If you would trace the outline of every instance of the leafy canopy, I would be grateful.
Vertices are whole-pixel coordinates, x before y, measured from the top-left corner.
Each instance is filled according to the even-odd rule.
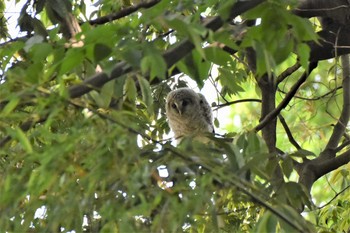
[[[320,49],[319,22],[300,17],[292,11],[298,4],[294,1],[271,0],[234,1],[205,0],[93,1],[27,0],[20,11],[18,3],[18,24],[23,36],[12,39],[5,2],[0,2],[0,75],[0,227],[7,232],[182,232],[307,232],[324,231],[331,232],[348,231],[348,194],[349,172],[346,158],[338,166],[328,167],[321,159],[340,115],[344,110],[345,83],[338,60],[320,61],[317,67],[312,62],[321,60],[313,57],[315,49]],[[189,85],[192,81],[200,89],[209,86],[210,92],[203,93],[212,101],[218,135],[208,135],[210,143],[204,144],[185,137],[177,147],[173,142],[164,109],[166,95],[172,89]],[[349,155],[349,137],[346,132],[346,120],[342,140],[336,144],[338,157],[327,157],[329,162]],[[315,161],[325,172],[315,172],[310,161]],[[315,177],[309,183],[306,177]]]

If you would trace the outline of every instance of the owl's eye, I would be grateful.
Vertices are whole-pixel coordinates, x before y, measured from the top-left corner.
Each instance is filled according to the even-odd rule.
[[[170,106],[174,109],[178,108],[177,107],[174,103]]]
[[[203,100],[200,100],[200,104],[203,104]]]
[[[183,100],[182,105],[183,107],[187,106],[189,102],[187,100]]]

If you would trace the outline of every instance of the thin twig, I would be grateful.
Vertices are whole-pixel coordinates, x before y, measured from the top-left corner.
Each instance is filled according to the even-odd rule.
[[[341,113],[339,118],[338,121],[334,127],[332,134],[325,148],[325,150],[329,149],[333,149],[337,147],[339,142],[341,138],[344,134],[345,133],[346,125],[348,124],[350,117],[350,66],[349,55],[343,55],[341,58],[342,65],[343,69],[343,80],[342,84],[343,88],[343,104]]]
[[[286,107],[290,101],[295,95],[295,94],[299,88],[306,80],[309,74],[313,69],[317,67],[318,62],[312,62],[309,64],[309,68],[308,72],[305,71],[298,81],[293,85],[291,89],[287,94],[280,104],[271,112],[265,116],[259,124],[255,127],[255,131],[259,131],[265,127],[268,123],[277,117],[282,110],[282,109]]]
[[[308,101],[315,101],[325,98],[329,95],[334,95],[334,93],[343,88],[341,87],[343,86],[339,86],[334,89],[320,96],[319,96],[312,98],[308,98],[296,95],[295,94],[294,98]],[[288,94],[285,91],[278,89],[278,91],[284,94]]]
[[[298,62],[297,61],[294,65],[288,68],[277,77],[277,82],[276,80],[277,85],[281,82],[286,78],[292,74],[301,67],[300,63]]]
[[[300,145],[297,143],[292,134],[284,118],[280,113],[278,116],[281,123],[284,129],[285,130],[289,140],[294,147],[298,150],[301,150],[302,149]]]
[[[103,24],[122,18],[131,14],[141,9],[142,8],[149,8],[155,5],[161,1],[159,0],[155,0],[151,1],[141,1],[139,4],[124,8],[118,12],[114,13],[101,17],[100,18],[88,21],[91,25],[96,25]]]
[[[319,207],[316,208],[321,209],[328,205],[332,202],[340,195],[346,191],[346,190],[350,188],[350,185],[349,185],[346,187],[338,193],[330,200],[325,204]]]
[[[228,102],[221,104],[215,106],[214,110],[215,110],[228,106],[239,103],[248,102],[257,102],[261,103],[261,99],[247,98],[249,99],[242,99]]]

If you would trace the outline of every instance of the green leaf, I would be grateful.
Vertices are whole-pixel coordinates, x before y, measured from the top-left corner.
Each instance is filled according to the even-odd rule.
[[[291,173],[292,173],[294,168],[293,165],[293,161],[290,157],[286,157],[288,158],[283,159],[281,163],[281,167],[284,175],[288,178],[290,177]]]
[[[141,76],[138,76],[138,82],[139,82],[142,94],[142,99],[144,103],[145,103],[147,107],[147,111],[149,115],[152,115],[153,113],[153,100],[151,88],[149,83],[146,79]]]
[[[151,81],[155,78],[157,77],[163,79],[165,78],[166,70],[167,70],[167,66],[165,62],[163,57],[158,53],[154,53],[154,54],[143,57],[141,61],[141,71],[145,76],[149,75]]]
[[[117,232],[119,232],[119,229],[115,222],[109,221],[111,222],[108,222],[102,226],[101,233]]]
[[[48,56],[53,52],[53,49],[51,45],[47,43],[38,43],[40,44],[35,44],[31,47],[30,52],[31,55],[33,60],[37,62],[44,61],[47,57]]]
[[[246,134],[244,133],[235,138],[234,143],[241,149],[245,150],[246,146],[247,148],[248,143],[246,139]]]
[[[295,15],[290,14],[288,15],[290,23],[291,21],[293,26],[292,29],[294,32],[294,34],[298,40],[299,41],[316,41],[320,38],[319,37],[316,33],[311,22],[308,20],[304,18],[299,17]]]
[[[247,141],[246,156],[250,157],[254,157],[261,152],[260,141],[256,133],[254,132],[248,132],[247,135]]]
[[[276,217],[272,215],[270,211],[268,211],[263,214],[263,215],[259,220],[256,227],[255,232],[276,232],[277,222],[277,221]]]
[[[203,80],[205,80],[208,76],[209,71],[211,66],[211,63],[204,60],[203,59],[199,53],[195,50],[194,50],[191,55],[186,56],[185,58],[179,61],[176,65],[179,69],[182,72],[186,74],[196,81],[199,87],[201,88],[204,84]]]
[[[308,64],[310,56],[310,49],[308,45],[304,43],[301,43],[297,45],[297,52],[300,63],[305,70],[308,70]]]
[[[194,45],[196,49],[196,51],[200,54],[202,58],[205,58],[205,55],[202,44],[202,37],[203,37],[207,34],[207,30],[204,26],[197,24],[192,24],[181,19],[173,16],[167,17],[166,21],[170,27],[174,29],[181,34],[189,38]]]
[[[140,62],[142,58],[142,54],[139,50],[131,48],[128,48],[128,49],[121,51],[122,56],[125,61],[127,62],[134,67],[140,68]]]
[[[125,81],[124,90],[125,97],[132,102],[136,100],[137,94],[137,90],[136,85],[132,77],[127,77]]]
[[[20,100],[20,98],[16,96],[15,96],[10,99],[10,100],[3,109],[2,112],[2,116],[6,116],[14,110],[17,106]]]
[[[244,92],[244,89],[239,85],[241,81],[239,77],[237,74],[232,72],[232,69],[219,67],[218,69],[219,73],[218,79],[219,78],[221,84],[226,91],[229,95],[233,94],[235,95],[241,93],[239,92]]]
[[[100,95],[101,97],[102,102],[102,106],[100,107],[108,108],[112,99],[114,92],[114,86],[115,80],[112,80],[104,85],[101,89]]]
[[[40,79],[42,76],[44,65],[44,63],[42,62],[36,62],[29,66],[26,70],[26,75],[24,78],[24,80],[33,84],[36,84],[40,82]]]
[[[218,118],[215,117],[214,120],[214,124],[216,128],[219,128],[220,124]]]
[[[77,66],[81,64],[84,59],[84,53],[82,49],[80,48],[73,48],[69,50],[68,51],[62,61],[60,69],[59,74],[60,75],[64,74],[70,71]]]
[[[94,47],[94,58],[95,62],[98,62],[106,58],[112,53],[112,49],[108,46],[104,44],[100,43],[96,43]]]
[[[107,24],[103,25],[100,25],[89,30],[85,33],[85,36],[84,41],[86,45],[98,43],[103,43],[101,44],[109,45],[108,41],[109,42],[114,39],[115,39],[118,27],[118,25],[114,24]]]
[[[33,152],[33,149],[31,144],[29,140],[23,131],[18,127],[16,127],[12,132],[12,133],[14,136],[20,143],[25,151],[30,154],[31,153]]]
[[[45,8],[46,6],[46,11],[50,19],[54,24],[59,23],[60,23],[62,19],[66,19],[68,17],[68,13],[71,11],[72,7],[70,1],[66,0],[46,0],[46,3]]]
[[[224,51],[220,48],[216,47],[208,47],[204,49],[205,55],[206,58],[210,61],[218,65],[222,66],[226,66],[233,61],[232,60],[231,56],[228,53]]]

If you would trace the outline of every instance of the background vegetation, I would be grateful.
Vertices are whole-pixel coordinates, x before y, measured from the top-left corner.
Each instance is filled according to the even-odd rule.
[[[0,2],[0,68],[0,225],[3,232],[328,232],[350,232],[349,176],[350,146],[349,128],[350,102],[349,59],[349,4],[345,1],[316,1],[256,0],[244,1],[194,0],[135,0],[111,1],[28,0],[23,7],[16,4],[17,22],[22,34],[15,38],[8,29],[10,19],[4,6],[10,1]],[[218,134],[209,137],[211,142],[205,145],[185,137],[180,145],[174,146],[164,112],[165,97],[170,90],[191,84],[203,90],[212,103]]]

